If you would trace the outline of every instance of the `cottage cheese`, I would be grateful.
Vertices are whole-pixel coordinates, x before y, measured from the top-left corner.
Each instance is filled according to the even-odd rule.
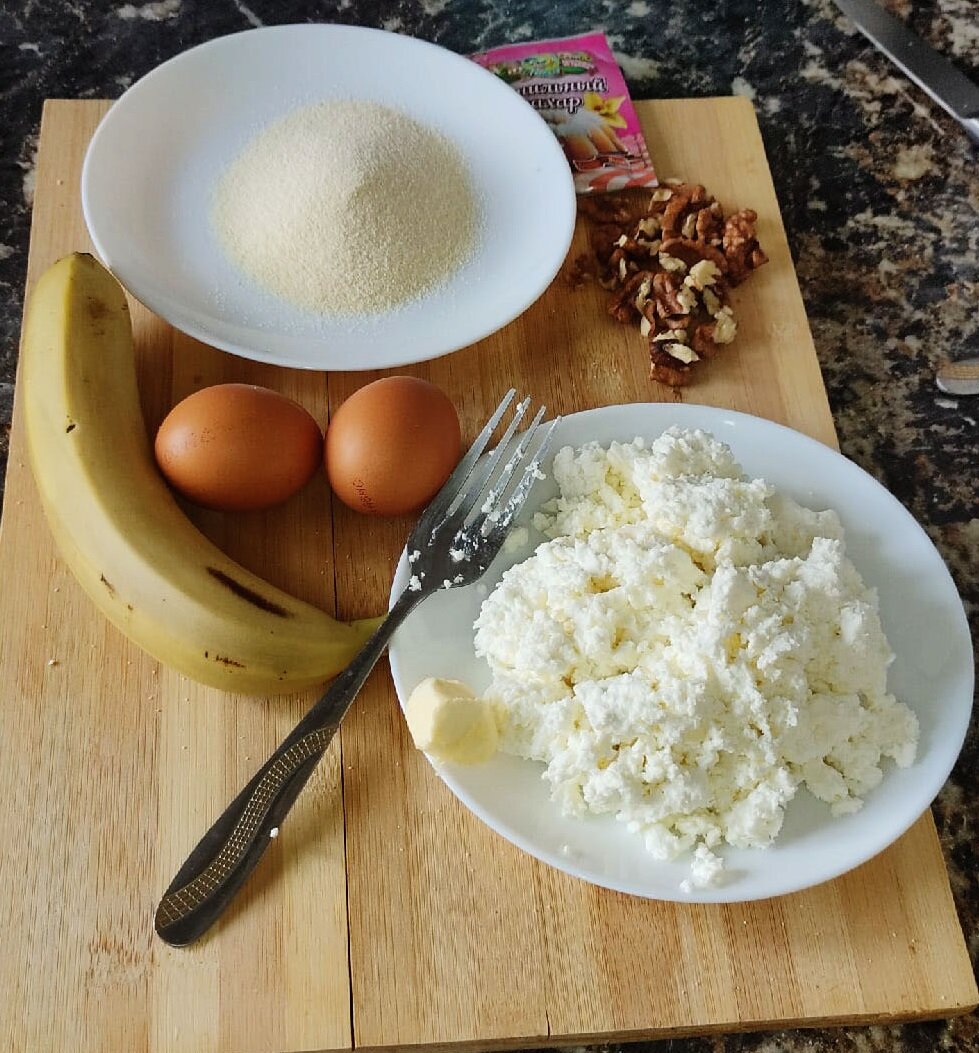
[[[762,481],[746,478],[729,448],[705,432],[671,429],[654,441],[561,449],[553,467],[560,494],[535,517],[535,527],[548,537],[527,560],[509,570],[483,603],[475,628],[475,650],[489,662],[493,678],[487,697],[508,714],[500,743],[504,751],[541,762],[553,800],[568,814],[609,813],[630,825],[656,859],[693,852],[688,889],[718,881],[723,863],[712,850],[723,843],[741,848],[769,846],[779,833],[786,806],[802,785],[839,815],[854,811],[883,777],[882,760],[911,765],[916,753],[919,726],[913,712],[886,691],[886,672],[892,656],[880,625],[876,596],[846,557],[841,524],[833,511],[811,512]]]

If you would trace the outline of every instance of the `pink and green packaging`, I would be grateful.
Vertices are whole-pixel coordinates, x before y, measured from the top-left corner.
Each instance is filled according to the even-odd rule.
[[[474,61],[503,79],[522,95],[549,124],[562,145],[573,172],[577,193],[592,193],[655,185],[657,180],[634,107],[621,72],[603,33],[590,33],[575,37],[503,46],[471,56]]]

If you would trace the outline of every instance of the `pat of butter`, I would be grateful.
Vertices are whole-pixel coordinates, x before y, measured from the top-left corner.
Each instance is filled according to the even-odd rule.
[[[416,747],[440,761],[463,764],[474,764],[486,761],[496,752],[499,736],[496,709],[492,704],[476,696],[469,687],[460,681],[438,678],[427,678],[417,685],[409,697],[405,710],[406,720]]]

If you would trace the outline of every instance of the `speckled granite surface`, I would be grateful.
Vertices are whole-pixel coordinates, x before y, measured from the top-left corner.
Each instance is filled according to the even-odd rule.
[[[924,525],[948,561],[969,610],[974,639],[979,635],[979,400],[945,398],[933,386],[934,369],[941,358],[979,355],[979,155],[960,130],[872,50],[827,0],[692,0],[680,5],[663,0],[549,2],[545,0],[344,0],[316,3],[287,0],[172,0],[118,5],[82,0],[17,0],[0,6],[0,457],[5,457],[17,350],[38,125],[44,97],[114,97],[163,59],[214,36],[266,23],[314,20],[351,22],[412,33],[464,53],[503,42],[605,28],[637,98],[742,93],[756,103],[844,453],[881,479]],[[979,1029],[975,1015],[947,1023],[676,1040],[648,1047],[673,1053],[872,1053],[979,1052]],[[979,736],[974,729],[958,766],[935,808],[957,903],[974,961],[979,953],[979,878],[974,830],[979,826]],[[979,81],[979,4],[974,0],[888,0],[891,9]]]

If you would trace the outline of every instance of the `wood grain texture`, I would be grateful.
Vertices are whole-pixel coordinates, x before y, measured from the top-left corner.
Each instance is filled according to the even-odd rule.
[[[237,1053],[351,1048],[343,818],[339,743],[335,743],[290,819],[290,837],[279,837],[254,879],[208,938],[191,948],[176,951],[156,939],[151,925],[156,902],[196,840],[304,711],[311,696],[267,699],[231,696],[200,686],[150,659],[101,619],[56,555],[30,476],[19,404],[15,404],[0,547],[0,685],[0,737],[6,758],[0,768],[0,838],[10,847],[0,862],[0,928],[10,940],[0,963],[0,1045],[4,1050],[159,1051],[233,1050]],[[236,517],[191,513],[204,531],[239,561],[301,597],[333,611],[332,536],[328,489],[321,479],[281,509]],[[300,400],[326,424],[326,377],[240,361],[182,336],[132,301],[141,395],[148,426],[153,429],[174,402],[203,385],[232,379],[270,385]],[[50,102],[43,115],[27,288],[51,262],[70,251],[90,249],[77,195],[83,151],[108,103]]]
[[[223,695],[191,683],[140,653],[98,615],[55,555],[29,474],[19,406],[15,405],[0,549],[0,739],[3,744],[0,879],[0,1048],[13,1051],[265,1053],[411,1045],[498,1047],[761,1027],[950,1015],[975,1005],[977,994],[931,817],[927,815],[891,850],[841,880],[783,899],[729,907],[679,906],[642,901],[585,885],[534,861],[488,831],[459,805],[408,742],[386,668],[378,668],[352,712],[337,743],[238,902],[201,946],[173,951],[152,937],[155,900],[201,832],[293,723],[309,698],[267,700]],[[754,117],[744,99],[639,104],[660,174],[695,176],[729,205],[756,207],[770,263],[736,294],[742,326],[735,351],[718,357],[684,398],[767,416],[833,444],[834,431]],[[511,382],[562,412],[627,401],[673,399],[673,392],[649,383],[639,334],[606,319],[599,290],[570,291],[560,277],[535,306],[501,333],[465,351],[403,372],[429,377],[453,395],[469,438]],[[282,587],[346,617],[382,608],[409,522],[362,519],[331,500],[319,481],[277,512],[235,517],[192,513],[204,530],[236,558]],[[380,374],[321,374],[273,369],[207,349],[133,305],[143,406],[151,427],[179,397],[208,384],[231,379],[268,384],[302,401],[322,423],[347,395]],[[76,194],[83,152],[106,103],[49,102],[42,126],[28,287],[56,257],[89,246]]]

